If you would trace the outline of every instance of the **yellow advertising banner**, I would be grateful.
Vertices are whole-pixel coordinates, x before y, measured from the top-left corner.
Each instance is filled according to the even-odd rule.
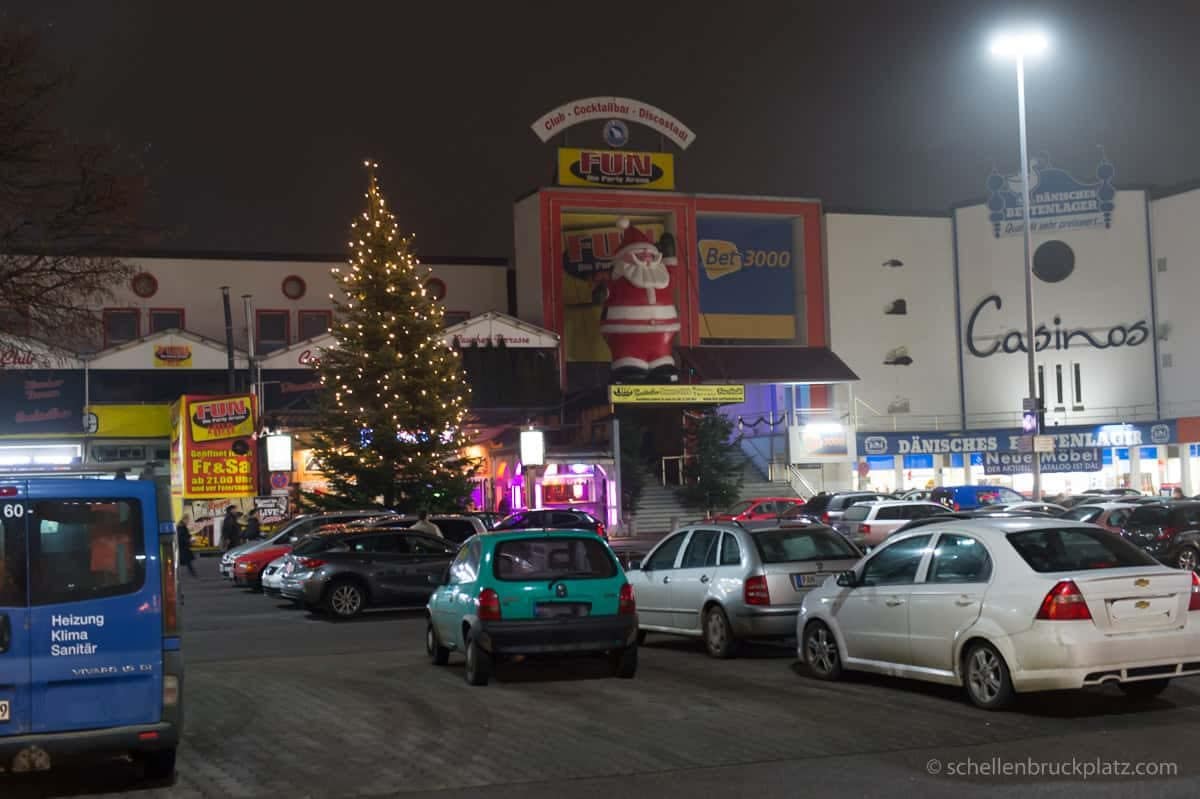
[[[196,401],[189,401],[187,405],[187,415],[191,430],[191,440],[196,443],[248,436],[255,432],[255,422],[253,408],[253,397],[249,395],[207,398]]]
[[[95,417],[95,436],[109,438],[166,438],[172,433],[171,405],[161,404],[147,404],[141,405],[125,404],[101,405],[88,406],[88,413]]]
[[[594,188],[632,188],[670,191],[675,189],[675,175],[673,154],[660,152],[635,152],[619,150],[560,148],[558,152],[558,184],[564,186],[580,186]]]
[[[153,359],[155,368],[192,368],[192,349],[190,344],[175,344],[173,345],[155,345]]]
[[[637,385],[610,385],[609,394],[611,404],[735,404],[745,402],[745,385]]]

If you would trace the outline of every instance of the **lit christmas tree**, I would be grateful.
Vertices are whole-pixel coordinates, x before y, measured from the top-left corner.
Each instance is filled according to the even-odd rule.
[[[338,345],[323,352],[318,370],[323,388],[314,450],[331,489],[328,494],[309,498],[322,507],[369,507],[378,505],[407,511],[455,509],[467,494],[474,464],[458,454],[466,442],[462,425],[467,411],[470,388],[464,378],[459,353],[442,343],[443,309],[423,286],[429,274],[412,253],[410,238],[401,237],[378,184],[375,162],[365,162],[369,179],[366,209],[352,225],[349,264],[331,270],[343,296],[332,296],[336,310],[332,332]]]

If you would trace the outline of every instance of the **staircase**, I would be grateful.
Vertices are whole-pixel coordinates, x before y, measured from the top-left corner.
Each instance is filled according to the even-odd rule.
[[[666,533],[672,529],[672,522],[679,524],[698,518],[702,515],[686,508],[680,501],[675,493],[677,486],[662,486],[658,480],[648,480],[645,484],[636,515],[636,532],[637,536]]]
[[[740,499],[750,499],[767,496],[782,497],[788,497],[799,496],[787,481],[769,481],[752,461],[747,460],[743,470],[744,480],[740,494]]]

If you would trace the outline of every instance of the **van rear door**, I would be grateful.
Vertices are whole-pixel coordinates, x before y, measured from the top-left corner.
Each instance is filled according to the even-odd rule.
[[[27,557],[26,512],[27,508],[24,483],[0,483],[0,738],[28,733],[31,725],[30,671],[31,663],[27,585],[28,564]]]
[[[31,481],[27,515],[32,664],[31,674],[32,726],[33,732],[59,732],[158,722],[162,718],[163,624],[155,487],[152,481],[48,480]]]

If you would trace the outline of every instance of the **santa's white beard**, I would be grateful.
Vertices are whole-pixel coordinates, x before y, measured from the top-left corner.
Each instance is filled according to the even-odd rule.
[[[613,268],[612,279],[625,278],[638,288],[655,289],[665,288],[669,285],[670,279],[669,271],[663,263],[661,257],[657,260],[649,263],[633,262],[622,260],[617,262]]]

